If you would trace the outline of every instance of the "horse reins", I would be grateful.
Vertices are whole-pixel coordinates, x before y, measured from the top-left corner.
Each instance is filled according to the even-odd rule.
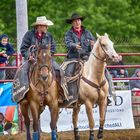
[[[36,57],[35,53],[36,49],[35,45],[33,45],[29,47],[29,52],[28,50],[29,54],[29,58],[31,56],[33,56],[35,60],[36,58]]]
[[[103,46],[100,41],[99,39],[99,43],[103,51],[106,55],[106,58],[104,60],[98,57],[93,53],[91,53],[95,56],[94,57],[103,62],[107,62],[106,59],[108,58],[108,54],[106,52],[103,48]]]
[[[92,53],[94,56],[94,57],[103,62],[106,62],[106,60],[103,60],[95,55],[96,54]]]

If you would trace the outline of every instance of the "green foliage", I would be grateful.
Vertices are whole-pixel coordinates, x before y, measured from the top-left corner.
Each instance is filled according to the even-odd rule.
[[[95,37],[96,32],[100,34],[108,33],[111,39],[114,43],[117,52],[140,52],[140,0],[27,0],[28,6],[28,11],[29,29],[33,28],[30,25],[35,21],[37,16],[45,15],[46,17],[54,22],[54,26],[49,27],[49,31],[53,34],[57,44],[57,52],[62,53],[66,52],[66,48],[64,44],[64,38],[65,32],[72,26],[65,23],[65,20],[70,17],[73,12],[77,12],[82,15],[86,17],[83,23],[84,26],[93,33]],[[12,43],[16,46],[16,13],[15,0],[0,0],[0,34],[4,33],[8,34]],[[125,64],[139,64],[140,60],[140,57],[133,56],[123,57]],[[64,57],[55,57],[55,60],[59,63],[63,62]],[[129,69],[129,71],[131,74],[133,69]]]
[[[121,44],[121,46],[116,47],[118,52],[139,51],[139,47],[135,47],[136,43],[138,46],[140,43],[140,37],[139,39],[140,33],[140,1],[138,0],[81,0],[83,1],[75,0],[59,0],[61,1],[55,0],[27,0],[28,6],[28,11],[29,29],[31,28],[31,24],[35,21],[37,16],[45,15],[46,17],[54,22],[54,26],[49,27],[49,30],[53,35],[58,45],[64,43],[63,39],[66,31],[71,27],[70,25],[65,23],[65,19],[69,18],[73,12],[77,12],[86,17],[83,24],[88,29],[95,35],[96,32],[100,34],[108,33],[110,37],[114,40],[115,45]],[[0,34],[5,33],[9,35],[12,40],[16,40],[16,15],[15,0],[0,0]],[[59,45],[57,52],[65,52],[65,46]],[[125,47],[133,43],[133,46]]]
[[[15,4],[15,0],[0,0],[0,34],[5,33],[9,35],[11,37],[15,39],[16,37],[16,13],[15,8],[16,10]]]

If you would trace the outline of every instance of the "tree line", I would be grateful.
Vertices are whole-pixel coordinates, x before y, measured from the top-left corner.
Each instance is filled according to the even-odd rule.
[[[49,30],[53,35],[57,43],[63,43],[63,39],[66,31],[70,28],[70,25],[69,25],[65,23],[65,19],[70,18],[70,17],[73,12],[77,12],[81,15],[86,17],[85,21],[83,23],[84,26],[92,32],[95,37],[96,32],[100,34],[108,33],[110,37],[116,41],[116,40],[120,39],[125,40],[125,43],[132,42],[134,43],[132,44],[140,44],[140,37],[139,39],[140,33],[140,1],[138,0],[81,0],[83,1],[75,0],[59,0],[61,1],[55,0],[27,0],[28,6],[28,11],[29,29],[31,29],[30,25],[34,22],[35,22],[37,16],[45,15],[46,17],[54,22],[54,26],[50,26]],[[16,21],[15,0],[1,0],[0,3],[0,34],[5,33],[9,35],[11,39],[12,41],[13,39],[16,43]],[[117,49],[120,51],[125,52],[125,48],[124,50],[118,47]],[[138,48],[139,47],[135,47],[136,52]],[[131,49],[129,50],[131,51],[135,48]]]

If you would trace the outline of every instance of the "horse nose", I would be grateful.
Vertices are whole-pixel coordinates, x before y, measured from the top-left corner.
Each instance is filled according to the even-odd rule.
[[[118,54],[114,55],[112,55],[113,61],[118,62],[119,62],[120,58]]]
[[[49,76],[42,76],[44,75],[41,76],[43,81],[46,81],[48,77]]]

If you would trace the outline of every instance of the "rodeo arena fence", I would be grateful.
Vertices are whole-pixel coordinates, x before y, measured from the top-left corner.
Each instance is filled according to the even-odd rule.
[[[20,132],[24,130],[24,121],[21,113],[19,108],[17,104],[9,100],[11,100],[12,90],[12,84],[16,71],[22,63],[22,59],[21,55],[14,54],[12,57],[14,57],[14,64],[10,65],[8,65],[5,67],[0,67],[0,70],[6,69],[6,79],[4,80],[0,80],[0,110],[4,115],[5,119],[13,124],[14,124],[13,130],[11,130],[11,133],[16,133],[16,131]],[[109,117],[110,115],[111,117],[111,113],[115,112],[114,108],[122,103],[122,100],[126,101],[130,100],[130,105],[131,103],[128,113],[123,110],[128,107],[125,103],[126,106],[124,108],[120,108],[116,109],[119,112],[124,111],[125,116],[121,116],[123,117],[115,120],[117,120],[126,119],[130,114],[129,110],[130,111],[132,112],[132,120],[127,120],[126,123],[127,125],[130,121],[134,122],[129,126],[123,126],[122,122],[109,125],[112,124],[108,121],[105,127],[110,129],[114,127],[116,129],[126,129],[138,127],[140,126],[139,121],[140,123],[140,94],[136,94],[136,93],[140,93],[140,90],[133,90],[131,91],[129,87],[129,81],[132,80],[140,80],[140,78],[132,78],[128,77],[124,78],[113,78],[113,80],[116,91],[120,91],[117,97],[119,101],[114,103],[115,107],[111,104],[110,107],[112,106],[112,109],[106,113],[110,113]],[[107,68],[140,68],[140,65],[108,65]],[[118,53],[124,57],[127,56],[140,56],[140,53]],[[60,57],[64,57],[63,58],[67,55],[63,53],[61,54],[55,54],[55,58]],[[42,115],[41,119],[42,118],[41,122],[43,125],[43,123],[47,125],[46,122],[49,120],[44,120],[43,116],[45,116],[46,115]],[[80,124],[79,127],[83,130],[87,129],[89,127],[85,126],[88,124],[81,126]],[[42,130],[48,132],[50,128],[45,128],[45,126],[42,126]],[[72,125],[68,127],[63,126],[64,129],[65,127],[65,130],[71,130],[72,126]],[[70,111],[66,111],[66,114],[71,116],[72,115]],[[95,107],[93,113],[97,114],[96,113],[96,109]],[[83,117],[83,109],[81,113],[82,115],[79,117]],[[98,128],[98,124],[95,123],[95,127],[97,126]],[[130,96],[126,97],[129,92]],[[121,95],[125,96],[122,99]],[[107,115],[107,117],[107,122],[109,119]],[[81,124],[81,122],[85,122],[83,120],[79,123]],[[61,132],[62,131],[64,130],[60,128]],[[68,118],[65,122],[67,123]],[[8,114],[8,110],[9,112],[11,114]],[[60,124],[61,122],[63,120],[60,120]],[[48,126],[49,126],[49,122],[48,121]],[[17,113],[15,116],[15,112]],[[95,120],[96,122],[96,118],[95,116]],[[130,99],[127,98],[131,97],[130,98]],[[119,127],[122,126],[122,128]],[[97,117],[98,119],[98,114]],[[120,116],[122,115],[117,115]],[[19,130],[14,130],[17,129]]]

